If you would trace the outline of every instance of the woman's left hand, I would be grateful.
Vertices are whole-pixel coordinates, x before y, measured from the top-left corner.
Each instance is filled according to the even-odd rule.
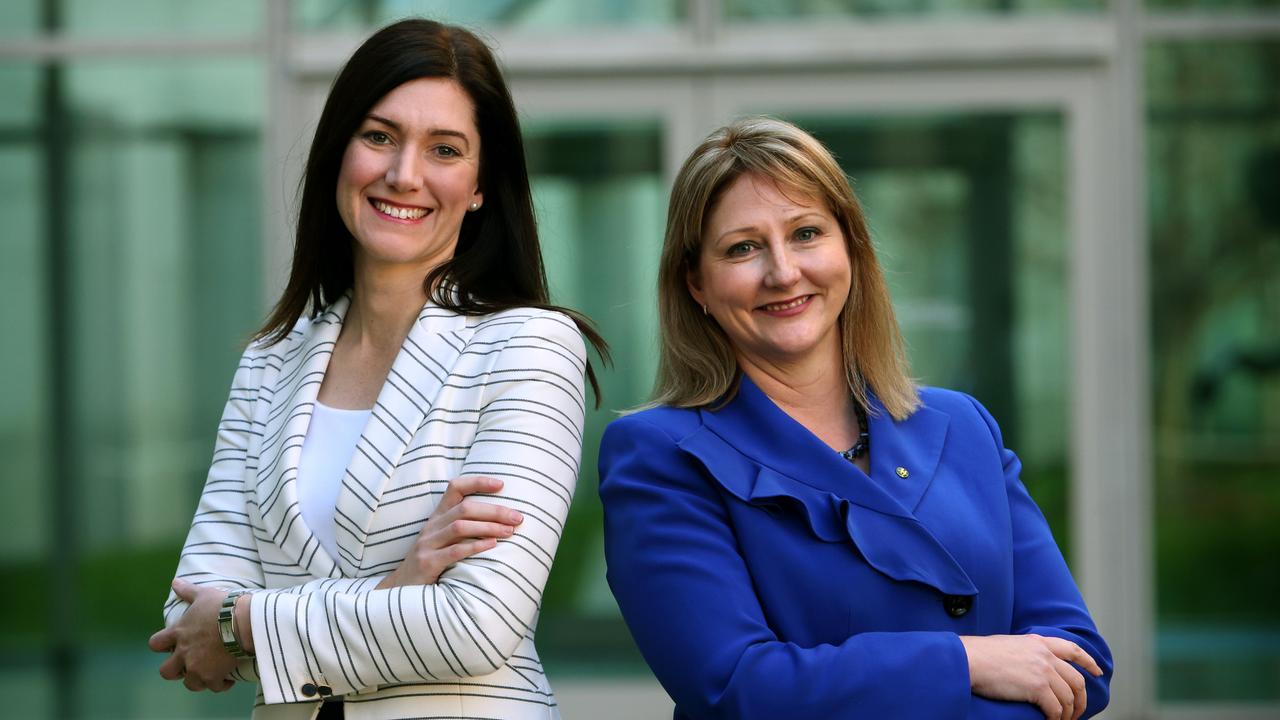
[[[152,635],[148,644],[153,651],[173,653],[160,665],[160,675],[167,680],[182,679],[185,687],[191,691],[210,690],[221,693],[235,684],[227,677],[237,667],[237,660],[224,647],[219,633],[217,620],[221,604],[228,591],[204,586],[198,586],[177,578],[172,586],[177,596],[191,605],[176,624]]]

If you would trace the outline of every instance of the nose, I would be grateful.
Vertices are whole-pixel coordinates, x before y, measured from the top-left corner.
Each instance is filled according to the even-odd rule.
[[[387,185],[398,191],[405,192],[418,189],[422,183],[421,175],[423,162],[418,153],[411,148],[403,148],[396,153],[389,164],[385,177]]]
[[[799,281],[801,274],[792,250],[784,243],[775,243],[769,254],[769,264],[765,278],[766,285],[770,287],[783,288],[793,285]]]

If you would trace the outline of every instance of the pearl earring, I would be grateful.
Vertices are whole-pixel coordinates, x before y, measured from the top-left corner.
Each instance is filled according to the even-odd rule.
[[[479,207],[479,203],[474,202],[470,204],[470,210],[472,211],[476,211]]]

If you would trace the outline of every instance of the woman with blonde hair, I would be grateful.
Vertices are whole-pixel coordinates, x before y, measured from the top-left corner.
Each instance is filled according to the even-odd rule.
[[[1106,706],[1112,661],[1043,518],[1019,479],[1020,464],[987,411],[967,394],[915,385],[909,377],[904,346],[861,208],[838,164],[818,141],[790,123],[754,117],[714,131],[686,160],[673,187],[658,278],[662,343],[654,406],[613,422],[599,452],[609,583],[643,655],[676,704],[676,718],[1076,718],[1094,715]]]

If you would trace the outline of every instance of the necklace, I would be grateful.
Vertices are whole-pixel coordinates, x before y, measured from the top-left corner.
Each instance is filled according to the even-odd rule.
[[[859,403],[855,403],[855,411],[859,428],[859,438],[852,447],[839,454],[847,460],[853,462],[860,457],[869,453],[870,445],[867,416],[865,410]]]

